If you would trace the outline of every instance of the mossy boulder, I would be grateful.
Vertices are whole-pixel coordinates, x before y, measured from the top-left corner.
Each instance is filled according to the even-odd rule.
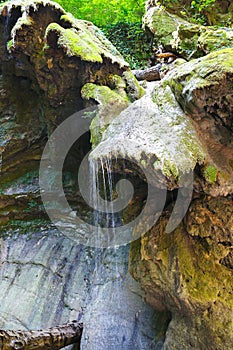
[[[226,48],[230,48],[233,46],[232,41],[233,43],[233,30],[229,29],[219,28],[207,28],[203,31],[202,31],[198,39],[198,47],[207,54],[214,51]]]
[[[2,113],[2,124],[0,136],[0,143],[2,156],[1,177],[12,178],[23,175],[25,165],[25,171],[30,170],[39,164],[39,159],[47,138],[60,122],[74,113],[91,105],[95,106],[99,102],[93,97],[88,100],[81,96],[81,90],[85,84],[94,84],[110,92],[118,99],[121,110],[134,100],[140,97],[142,91],[136,79],[132,79],[128,63],[123,58],[111,43],[96,26],[89,22],[76,19],[55,2],[39,0],[19,0],[2,3],[0,9],[0,27],[2,35],[0,37],[1,79],[0,78],[1,90],[0,106]],[[13,158],[21,153],[22,167],[18,165],[17,161]],[[115,104],[111,98],[111,105]]]
[[[224,27],[205,26],[191,23],[186,20],[180,15],[179,11],[172,11],[168,3],[168,11],[157,1],[148,2],[148,5],[143,20],[143,25],[147,32],[151,33],[155,40],[157,45],[159,44],[163,46],[165,50],[170,50],[187,59],[195,58],[203,56],[218,49],[228,48],[232,48],[232,41],[233,33],[232,28]]]
[[[122,112],[111,122],[109,126],[103,134],[102,139],[98,146],[92,151],[91,157],[98,159],[112,157],[126,159],[138,164],[141,168],[145,170],[148,176],[148,181],[159,187],[167,185],[169,189],[177,188],[180,178],[194,169],[197,163],[203,163],[205,156],[205,151],[200,141],[192,124],[183,112],[177,102],[170,88],[162,89],[158,86],[155,91],[153,98],[150,90],[145,96],[131,104],[127,109]]]
[[[102,134],[104,131],[112,121],[120,112],[128,107],[130,103],[125,92],[124,96],[123,96],[106,86],[101,86],[91,83],[87,83],[82,88],[81,92],[83,99],[88,100],[95,100],[98,104],[98,111],[97,115],[93,120],[90,127],[91,133],[91,138],[92,146],[94,147],[98,144],[102,137]],[[113,79],[117,79],[116,75]]]
[[[233,88],[232,84],[233,70],[233,49],[224,49],[212,53],[204,57],[186,63],[170,72],[163,80],[161,84],[164,87],[169,86],[175,95],[177,100],[184,110],[192,119],[201,140],[208,152],[205,165],[201,169],[203,176],[207,182],[202,182],[203,190],[214,195],[227,195],[233,191],[233,175],[231,162],[233,158],[232,141],[232,134],[233,130],[232,126],[233,102],[232,98]]]
[[[198,12],[201,22],[205,21],[205,25],[213,25],[230,26],[233,24],[233,20],[232,11],[233,7],[230,1],[226,0],[216,0],[213,2],[210,1],[205,3],[207,5],[199,14]],[[165,0],[146,0],[146,11],[151,7],[159,6],[164,6],[170,14],[174,14],[186,19],[191,17],[193,21],[198,20],[197,13],[197,9],[195,6],[191,6],[191,1],[189,0],[169,1]],[[199,4],[202,5],[202,3]]]
[[[188,24],[185,20],[181,18],[176,15],[170,14],[162,7],[160,6],[151,7],[149,8],[143,18],[143,26],[146,31],[150,32],[154,35],[157,42],[165,47],[169,50],[171,50],[172,46],[173,34],[181,23]]]
[[[9,61],[14,65],[17,76],[26,75],[32,79],[47,96],[51,105],[58,107],[72,101],[76,101],[76,110],[81,108],[83,104],[80,94],[81,87],[86,83],[90,82],[93,83],[104,84],[106,75],[117,75],[122,76],[125,71],[129,71],[129,66],[113,45],[108,41],[99,28],[89,22],[76,19],[70,14],[66,13],[57,3],[48,1],[19,1],[2,4],[1,10],[1,23],[3,35],[1,39],[0,54],[2,61]],[[20,61],[20,64],[14,64],[15,60]],[[30,56],[30,60],[26,59]]]

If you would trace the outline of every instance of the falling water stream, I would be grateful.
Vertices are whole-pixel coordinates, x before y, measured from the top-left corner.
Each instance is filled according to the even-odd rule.
[[[95,235],[95,253],[94,282],[92,286],[92,301],[86,311],[84,318],[84,331],[82,345],[82,350],[146,350],[161,349],[161,342],[155,341],[159,319],[155,312],[143,301],[143,294],[140,288],[130,275],[128,271],[129,241],[120,241],[118,236],[122,231],[121,227],[123,226],[122,211],[116,210],[119,209],[119,201],[122,206],[122,210],[125,206],[125,193],[123,193],[123,198],[121,198],[122,192],[116,182],[112,160],[101,159],[97,160],[90,159],[89,167],[90,175],[90,201],[94,209],[93,216],[93,235]],[[131,236],[131,231],[127,238]],[[118,207],[116,204],[118,199]]]

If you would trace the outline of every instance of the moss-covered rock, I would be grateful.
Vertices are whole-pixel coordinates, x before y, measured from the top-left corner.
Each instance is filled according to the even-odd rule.
[[[206,25],[213,25],[230,26],[233,24],[233,20],[232,11],[233,7],[230,1],[226,0],[218,0],[206,2],[204,8],[199,12],[195,5],[200,5],[201,8],[204,3],[197,3],[192,6],[191,1],[187,0],[172,1],[162,0],[146,0],[146,9],[147,11],[150,7],[154,7],[160,5],[164,6],[170,14],[175,14],[185,19],[190,18],[191,16],[192,21],[198,22],[199,21],[205,22]]]
[[[141,238],[140,245],[137,240],[131,247],[130,269],[134,277],[139,281],[146,293],[146,300],[157,309],[161,310],[165,309],[172,313],[172,320],[167,330],[165,344],[168,348],[187,349],[203,349],[210,348],[228,350],[233,339],[232,324],[233,309],[232,296],[232,267],[228,262],[227,256],[231,254],[232,238],[232,201],[222,198],[209,200],[206,197],[195,201],[190,207],[186,222],[170,234],[164,233],[168,218],[165,213],[151,231]]]
[[[92,157],[99,159],[104,158],[113,157],[127,159],[138,164],[141,168],[145,170],[148,176],[148,180],[156,186],[161,186],[168,185],[168,188],[173,189],[177,187],[180,179],[194,169],[197,163],[203,163],[205,156],[205,151],[190,121],[180,108],[170,88],[161,89],[158,85],[155,90],[153,99],[150,92],[139,100],[132,104],[115,118],[103,134],[102,140],[92,153]]]
[[[230,48],[233,46],[232,41],[233,43],[233,30],[229,29],[219,28],[207,28],[201,32],[197,42],[198,46],[203,52],[207,54],[214,51],[226,48]]]
[[[145,29],[153,35],[157,44],[161,44],[166,50],[171,50],[176,53],[187,59],[200,57],[218,49],[228,48],[232,48],[232,42],[233,32],[231,28],[224,27],[220,28],[209,26],[205,26],[191,23],[181,17],[179,12],[169,7],[169,2],[168,5],[168,11],[157,1],[148,2],[148,6],[143,20]],[[178,9],[181,4],[177,4]]]
[[[101,55],[101,51],[93,40],[91,34],[87,32],[83,32],[79,33],[74,29],[64,29],[58,23],[53,23],[48,26],[46,30],[45,37],[48,46],[50,46],[50,40],[49,38],[55,34],[58,39],[56,44],[61,48],[65,50],[68,57],[75,56],[80,57],[82,60],[92,62],[98,62],[102,63],[103,61]],[[56,43],[51,43],[53,45]]]
[[[172,49],[173,34],[181,23],[188,24],[187,22],[176,15],[170,14],[161,6],[156,6],[154,7],[150,7],[146,13],[143,19],[143,25],[145,29],[152,33],[155,37],[157,42],[162,45],[168,49]]]
[[[18,76],[27,74],[26,75],[35,80],[41,90],[48,96],[50,104],[54,106],[59,107],[69,101],[76,101],[76,110],[82,107],[83,103],[80,97],[80,89],[86,83],[90,82],[104,85],[107,75],[117,75],[121,76],[124,72],[129,70],[129,66],[113,45],[109,42],[100,30],[90,22],[76,19],[70,14],[66,13],[59,5],[54,2],[46,1],[22,1],[18,0],[15,2],[10,2],[1,6],[1,24],[4,35],[1,39],[0,51],[0,55],[3,61],[8,60],[12,62],[17,58],[20,64],[14,64]],[[26,59],[30,56],[30,60]]]
[[[120,114],[121,111],[127,108],[130,103],[125,92],[123,96],[106,86],[101,86],[89,83],[84,85],[81,91],[82,97],[86,100],[92,100],[96,101],[99,105],[98,114],[93,120],[90,127],[91,131],[91,138],[92,146],[94,147],[101,141],[102,135],[104,131],[116,116]],[[116,80],[118,81],[116,83],[119,89],[119,82],[122,79],[118,79],[116,75],[115,77],[111,77],[111,81]]]
[[[171,88],[184,111],[190,115],[194,122],[200,138],[208,151],[208,156],[206,159],[206,163],[201,169],[203,176],[207,181],[202,183],[204,190],[213,195],[226,195],[233,192],[233,174],[231,164],[233,158],[232,141],[232,108],[233,102],[232,98],[233,88],[232,84],[233,70],[233,49],[224,49],[212,53],[202,58],[190,61],[182,65],[168,74],[163,80],[161,84],[163,88],[167,86]]]

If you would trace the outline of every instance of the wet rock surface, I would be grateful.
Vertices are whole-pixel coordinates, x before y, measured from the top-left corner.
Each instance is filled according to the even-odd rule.
[[[154,338],[159,329],[165,327],[156,312],[142,301],[142,292],[137,284],[128,273],[128,246],[113,250],[98,250],[78,245],[64,236],[55,229],[47,227],[41,227],[27,234],[13,232],[5,238],[1,238],[1,308],[0,327],[4,329],[33,329],[50,327],[74,319],[84,323],[84,332],[82,340],[82,349],[142,349],[151,349],[156,342]]]

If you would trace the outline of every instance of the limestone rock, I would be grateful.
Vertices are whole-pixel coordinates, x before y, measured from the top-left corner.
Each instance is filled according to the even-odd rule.
[[[0,27],[2,35],[0,37],[1,77],[0,81],[1,89],[0,107],[3,112],[1,126],[0,143],[2,156],[1,173],[1,178],[21,176],[25,171],[33,169],[37,166],[46,138],[58,124],[72,114],[88,106],[97,104],[93,98],[89,101],[81,97],[81,88],[88,83],[106,86],[109,91],[118,94],[120,99],[130,102],[140,97],[142,90],[135,79],[130,78],[129,65],[124,60],[113,45],[107,40],[99,29],[89,22],[76,19],[62,9],[57,3],[48,1],[22,1],[18,0],[2,4],[0,8]],[[20,167],[16,158],[21,154]],[[122,109],[128,104],[124,102]]]
[[[163,90],[158,85],[157,92],[157,99],[152,97],[150,92],[139,100],[132,104],[118,116],[115,118],[104,133],[101,141],[97,147],[91,152],[91,157],[97,159],[113,157],[118,158],[122,158],[137,164],[147,172],[147,180],[158,187],[167,185],[169,189],[177,188],[180,178],[194,169],[197,162],[202,162],[205,156],[205,152],[198,138],[195,130],[192,124],[183,112],[176,101],[169,87]]]
[[[168,74],[160,82],[148,84],[147,94],[131,105],[113,120],[102,136],[102,140],[90,155],[96,159],[107,158],[125,159],[124,169],[145,180],[145,173],[148,181],[157,187],[164,185],[175,197],[165,204],[162,215],[152,228],[137,241],[131,244],[130,271],[145,291],[147,302],[158,310],[166,312],[168,325],[164,345],[171,349],[207,349],[228,350],[233,342],[232,323],[233,310],[232,297],[232,218],[233,208],[232,204],[233,182],[232,161],[233,157],[232,140],[232,75],[233,49],[224,49],[180,65]],[[174,190],[179,188],[178,193],[183,189],[179,187],[179,175],[188,174],[190,170],[194,172],[193,195],[189,210],[180,224],[173,225],[172,232],[168,233],[167,228],[174,211],[177,210]],[[136,226],[133,233],[136,239],[141,228]],[[139,171],[134,167],[135,163],[139,165]],[[149,224],[145,221],[141,224],[145,227]],[[185,206],[184,202],[177,205]]]
[[[84,323],[84,332],[81,344],[81,349],[87,349],[102,350],[105,343],[106,349],[130,349],[145,350],[151,348],[157,333],[159,341],[159,330],[164,332],[166,324],[162,324],[159,319],[159,315],[149,306],[142,299],[143,294],[139,286],[128,273],[128,246],[110,250],[95,249],[78,245],[52,227],[41,223],[37,228],[32,226],[25,232],[18,226],[15,230],[5,231],[5,237],[0,239],[0,266],[1,280],[0,303],[0,329],[6,329],[23,330],[52,327],[70,320],[77,320]]]
[[[205,16],[207,26],[208,25],[214,25],[219,24],[222,26],[231,26],[233,22],[232,9],[232,5],[230,1],[226,0],[217,0],[213,2],[214,3],[209,2],[208,6],[205,7],[201,13]],[[165,6],[167,11],[172,14],[175,14],[185,19],[186,18],[191,16],[195,14],[195,7],[191,7],[191,1],[187,0],[182,0],[174,2],[159,0],[146,0],[146,10],[150,10],[148,9],[159,5]]]
[[[165,228],[169,217],[164,213],[153,229],[138,242],[134,242],[131,246],[131,263],[130,268],[133,275],[140,283],[145,291],[147,301],[157,309],[171,311],[172,319],[167,329],[165,344],[169,349],[207,349],[226,350],[230,349],[233,339],[233,326],[232,322],[233,316],[232,293],[232,266],[230,262],[232,247],[232,216],[233,210],[232,201],[225,198],[212,199],[204,196],[199,200],[194,201],[189,210],[186,220],[173,233],[165,234]]]
[[[175,94],[177,100],[184,110],[192,119],[201,140],[208,152],[208,158],[205,165],[201,170],[206,181],[202,181],[203,190],[214,195],[227,195],[233,193],[233,178],[232,161],[233,157],[232,142],[232,134],[233,130],[232,125],[232,106],[233,102],[232,97],[232,86],[231,81],[233,74],[232,61],[233,63],[233,49],[224,49],[212,53],[202,58],[186,63],[169,73],[162,82],[162,86],[169,86]]]
[[[171,11],[168,4],[168,11],[156,1],[153,1],[152,6],[148,6],[143,21],[144,28],[154,36],[156,43],[162,45],[166,50],[175,52],[176,53],[187,59],[200,57],[218,49],[228,48],[232,48],[232,42],[233,32],[231,28],[224,27],[220,28],[212,26],[204,26],[190,23],[179,15],[179,11]]]

